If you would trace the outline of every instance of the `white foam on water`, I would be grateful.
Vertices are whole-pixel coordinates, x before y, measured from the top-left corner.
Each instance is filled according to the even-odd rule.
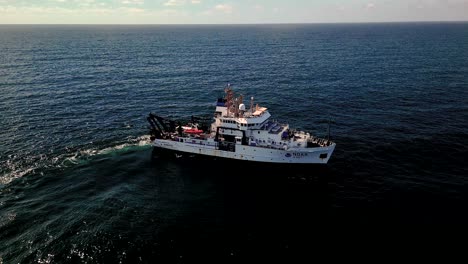
[[[47,254],[47,256],[41,257],[37,259],[37,263],[43,264],[47,264],[52,263],[54,255],[52,254]]]
[[[96,152],[96,154],[108,154],[115,151],[128,149],[129,148],[139,146],[137,147],[149,146],[150,144],[150,137],[148,136],[141,136],[133,139],[129,139],[128,142],[114,146],[105,148]]]
[[[9,159],[1,164],[6,173],[0,176],[0,185],[6,185],[14,180],[25,176],[33,172],[37,169],[44,168],[65,168],[77,165],[84,161],[85,161],[94,156],[99,155],[107,155],[116,152],[120,152],[132,149],[135,147],[143,147],[150,146],[150,137],[146,135],[134,138],[128,138],[124,143],[120,142],[113,146],[102,148],[91,148],[78,150],[73,153],[68,153],[53,157],[50,157],[44,154],[40,154],[37,158],[35,162],[21,160],[20,162],[15,160],[16,156]]]
[[[0,218],[0,227],[6,226],[8,224],[12,222],[16,219],[17,213],[13,211],[14,212],[8,212],[1,217]]]
[[[1,176],[0,177],[0,184],[5,185],[18,178],[20,178],[32,172],[36,169],[36,167],[32,167],[30,168],[24,169],[20,169],[12,171]]]

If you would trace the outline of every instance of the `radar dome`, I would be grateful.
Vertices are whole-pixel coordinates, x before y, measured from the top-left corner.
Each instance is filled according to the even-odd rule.
[[[239,110],[241,111],[245,111],[246,109],[245,105],[244,104],[240,104],[239,106]]]

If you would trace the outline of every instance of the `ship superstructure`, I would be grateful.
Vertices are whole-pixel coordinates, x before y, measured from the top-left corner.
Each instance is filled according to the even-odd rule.
[[[290,129],[289,125],[272,120],[267,108],[254,103],[253,96],[249,101],[249,109],[244,103],[243,95],[236,97],[230,85],[225,88],[225,96],[217,100],[214,116],[214,121],[208,126],[203,127],[196,118],[192,118],[192,122],[184,126],[180,124],[153,114],[149,115],[148,120],[151,124],[152,144],[156,150],[173,151],[176,157],[181,157],[185,155],[202,155],[221,158],[258,162],[281,163],[311,163],[326,164],[334,150],[336,144],[328,139],[315,137],[306,132]]]

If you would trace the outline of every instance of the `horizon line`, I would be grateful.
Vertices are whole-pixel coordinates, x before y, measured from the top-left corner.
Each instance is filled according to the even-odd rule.
[[[336,22],[282,22],[250,23],[125,23],[121,24],[117,23],[59,23],[0,23],[1,26],[10,25],[61,25],[65,26],[70,25],[70,26],[77,25],[100,25],[104,26],[121,25],[129,26],[136,25],[134,26],[143,25],[152,25],[156,26],[167,25],[184,25],[188,26],[193,25],[214,25],[212,26],[221,25],[219,26],[228,25],[300,25],[323,24],[387,24],[410,23],[468,23],[468,20],[423,20],[421,21],[376,21]]]

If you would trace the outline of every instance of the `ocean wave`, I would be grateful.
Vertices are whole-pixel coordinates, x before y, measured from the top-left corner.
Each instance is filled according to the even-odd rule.
[[[110,155],[118,155],[130,151],[139,150],[150,146],[150,137],[146,135],[144,136],[134,137],[130,137],[123,141],[112,142],[105,144],[99,142],[92,144],[97,147],[86,145],[88,146],[81,146],[66,149],[66,153],[61,153],[57,155],[46,154],[32,155],[28,156],[27,152],[25,156],[19,155],[10,155],[7,160],[0,162],[0,187],[8,184],[14,180],[18,179],[30,174],[41,171],[41,175],[43,169],[54,168],[65,168],[77,165],[90,160],[93,156]]]

